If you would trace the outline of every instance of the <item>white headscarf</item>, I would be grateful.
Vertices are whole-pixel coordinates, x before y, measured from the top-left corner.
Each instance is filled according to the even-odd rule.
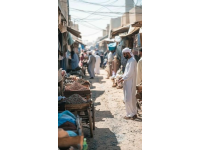
[[[122,51],[122,53],[126,53],[129,52],[132,57],[133,57],[133,55],[131,51],[132,50],[128,48],[124,48]]]

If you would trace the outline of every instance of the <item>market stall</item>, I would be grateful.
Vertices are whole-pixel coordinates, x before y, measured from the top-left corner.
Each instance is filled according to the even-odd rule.
[[[84,136],[83,135],[81,119],[77,114],[76,116],[69,111],[67,111],[69,110],[58,113],[58,148],[61,150],[68,150],[72,148],[75,148],[79,150],[82,150],[83,140]]]
[[[65,77],[65,81],[63,83],[63,94],[64,98],[58,102],[58,110],[61,111],[69,110],[70,111],[76,115],[80,116],[82,119],[82,123],[84,123],[88,124],[90,129],[90,134],[92,138],[93,136],[93,131],[95,128],[95,115],[94,103],[92,99],[91,100],[90,82],[86,80],[82,79],[77,78],[79,77],[73,76],[69,76],[71,77]]]

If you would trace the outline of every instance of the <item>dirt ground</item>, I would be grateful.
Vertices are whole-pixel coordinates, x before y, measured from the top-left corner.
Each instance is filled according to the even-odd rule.
[[[90,150],[141,150],[142,148],[142,120],[143,119],[139,118],[133,121],[134,120],[126,120],[122,118],[126,115],[125,106],[123,102],[123,90],[112,87],[112,82],[110,79],[106,79],[106,74],[105,70],[101,69],[100,71],[100,75],[97,75],[94,79],[90,80],[88,75],[83,78],[89,80],[92,84],[91,89],[92,93],[92,97],[95,101],[95,124],[94,137],[91,139],[89,129],[85,128],[83,129],[84,135],[87,138],[88,148]]]

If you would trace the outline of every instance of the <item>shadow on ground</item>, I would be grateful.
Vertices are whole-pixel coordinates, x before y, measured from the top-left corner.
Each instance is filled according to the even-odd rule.
[[[95,101],[97,97],[99,97],[104,94],[105,91],[97,91],[93,90],[91,91],[92,93],[92,99]]]
[[[104,118],[114,118],[114,117],[111,113],[110,111],[103,111],[95,110],[95,122],[104,121]]]
[[[104,149],[109,150],[120,150],[120,147],[117,146],[118,142],[117,143],[117,139],[114,133],[109,130],[111,129],[107,128],[95,128],[94,133],[94,137],[92,138],[91,139],[89,129],[85,128],[83,129],[84,133],[84,137],[87,138],[88,148],[88,150],[106,150]]]

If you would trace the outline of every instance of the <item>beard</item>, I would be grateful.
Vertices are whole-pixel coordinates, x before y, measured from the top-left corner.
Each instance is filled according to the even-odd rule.
[[[125,59],[128,59],[128,56],[125,56]]]

